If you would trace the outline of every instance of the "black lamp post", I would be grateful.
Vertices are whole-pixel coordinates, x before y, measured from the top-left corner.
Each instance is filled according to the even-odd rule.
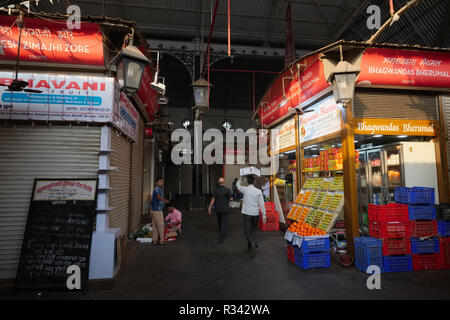
[[[208,108],[209,102],[209,94],[208,90],[211,85],[204,78],[200,78],[192,83],[193,92],[195,105],[193,109],[194,109],[195,117],[194,116],[195,121],[202,121],[202,116],[204,111]],[[204,209],[205,204],[205,200],[202,196],[202,164],[194,163],[193,170],[193,196],[191,199],[191,209]],[[195,133],[195,129],[194,129],[194,148],[202,148],[202,141],[195,141],[198,138]],[[202,131],[198,134],[202,135]]]
[[[139,90],[142,78],[143,73],[145,68],[150,62],[148,58],[137,48],[132,44],[132,37],[129,44],[129,45],[123,49],[111,60],[111,64],[116,65],[117,76],[120,87],[122,91],[129,95],[134,93]]]
[[[356,79],[360,71],[356,68],[352,66],[349,62],[341,60],[330,75],[327,81],[332,84],[333,92],[334,96],[337,103],[342,103],[345,108],[348,104],[348,103],[352,101],[354,94]]]

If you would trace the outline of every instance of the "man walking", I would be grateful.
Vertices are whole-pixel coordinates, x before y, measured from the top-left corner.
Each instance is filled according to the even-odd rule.
[[[162,244],[167,244],[167,241],[164,241],[164,221],[163,212],[164,204],[169,202],[169,200],[164,199],[163,196],[162,188],[164,184],[162,178],[158,177],[155,182],[156,186],[153,192],[151,202],[151,213],[153,225],[153,234],[152,243],[156,245],[159,240],[159,244],[164,245]]]
[[[262,188],[264,199],[265,202],[269,201],[270,197],[270,181],[269,177],[265,176],[265,183],[262,187]]]
[[[258,223],[259,217],[259,211],[261,211],[263,218],[263,223],[266,223],[266,214],[263,195],[261,190],[257,189],[254,185],[255,179],[254,175],[247,176],[248,186],[241,186],[242,176],[238,181],[236,185],[238,189],[243,195],[243,203],[242,210],[244,230],[245,235],[248,242],[248,248],[250,252],[253,248],[258,248],[258,246],[255,241],[255,234]]]
[[[213,204],[215,203],[215,211],[217,215],[219,231],[219,244],[223,244],[226,240],[228,227],[228,221],[229,201],[233,199],[232,195],[230,190],[224,186],[225,184],[225,180],[222,176],[218,181],[218,187],[214,191],[210,203],[208,210],[208,214],[211,215],[211,209]]]

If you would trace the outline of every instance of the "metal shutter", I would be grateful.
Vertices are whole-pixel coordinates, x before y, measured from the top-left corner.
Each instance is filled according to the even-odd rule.
[[[11,279],[15,278],[28,212],[34,179],[39,178],[96,178],[98,174],[98,152],[100,144],[100,127],[37,126],[25,125],[0,126],[0,279]]]
[[[111,189],[109,195],[109,202],[112,209],[109,214],[109,226],[112,228],[121,228],[122,234],[127,235],[128,233],[128,227],[130,207],[130,185],[131,151],[131,143],[121,134],[120,134],[113,129],[111,136],[111,148],[115,151],[111,152],[110,165],[117,168],[117,170],[112,170],[110,174],[110,183]]]
[[[450,96],[442,96],[442,99],[443,119],[445,126],[445,132],[444,130],[446,149],[447,153],[447,157],[449,173],[450,175],[450,122]]]
[[[381,91],[377,90],[360,90],[355,91],[354,106],[354,118],[375,118],[404,119],[429,120],[437,120],[437,100],[435,95],[416,91],[414,92],[409,91],[405,92],[385,90]]]
[[[141,219],[143,212],[143,181],[144,139],[144,122],[142,118],[139,118],[138,135],[138,141],[132,144],[131,167],[131,172],[130,209],[129,233],[137,231],[140,226]]]

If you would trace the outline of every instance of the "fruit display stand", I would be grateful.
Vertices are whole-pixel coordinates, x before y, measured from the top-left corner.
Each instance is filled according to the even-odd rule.
[[[330,267],[330,237],[329,232],[333,227],[344,205],[344,198],[342,177],[335,177],[333,178],[310,178],[305,181],[303,188],[298,194],[290,211],[287,216],[291,223],[285,235],[288,245],[288,259],[292,261],[293,246],[295,249],[295,264],[304,269]]]
[[[288,260],[295,263],[295,264],[303,269],[320,268],[328,268],[331,264],[329,235],[324,231],[313,227],[306,223],[300,223],[294,222],[285,233],[285,240],[288,242],[287,253]]]
[[[332,228],[335,222],[343,208],[344,204],[343,184],[342,177],[336,177],[332,178],[310,178],[305,181],[303,188],[298,194],[290,211],[286,217],[293,222],[304,222],[312,226],[328,233]]]

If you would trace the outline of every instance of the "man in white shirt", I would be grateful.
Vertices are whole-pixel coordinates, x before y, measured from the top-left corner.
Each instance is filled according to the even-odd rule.
[[[266,223],[266,214],[263,195],[261,190],[257,189],[254,185],[255,179],[256,178],[252,175],[247,176],[248,186],[241,186],[242,178],[241,176],[236,185],[238,189],[243,195],[243,204],[241,212],[243,216],[244,231],[246,238],[248,242],[248,247],[249,251],[259,246],[255,242],[255,234],[258,223],[259,217],[259,211],[261,211],[263,218],[263,223]]]
[[[265,201],[269,201],[270,197],[270,181],[269,177],[266,176],[265,179],[265,183],[262,187],[263,195],[264,195],[264,199]]]

